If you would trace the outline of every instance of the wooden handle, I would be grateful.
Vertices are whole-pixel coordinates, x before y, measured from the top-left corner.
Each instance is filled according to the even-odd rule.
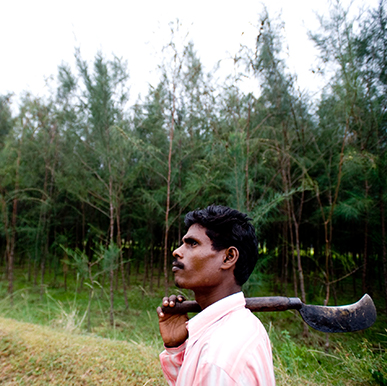
[[[276,297],[264,297],[246,298],[246,308],[250,309],[253,312],[262,312],[285,311],[291,309],[301,309],[302,305],[303,304],[299,298],[294,298],[282,297],[278,296]],[[163,312],[169,314],[184,314],[190,312],[200,312],[201,308],[196,301],[185,301],[182,303],[177,302],[174,307],[162,307]]]
[[[285,311],[291,309],[300,309],[303,304],[299,298],[294,297],[292,298],[278,296],[276,297],[264,297],[246,298],[246,308],[250,309],[253,312],[262,312]]]

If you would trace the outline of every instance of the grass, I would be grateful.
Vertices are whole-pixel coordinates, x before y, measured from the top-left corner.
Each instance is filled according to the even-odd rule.
[[[0,318],[0,374],[1,384],[8,385],[137,385],[165,385],[158,359],[158,350],[144,345],[84,335],[71,334],[44,326],[16,321],[12,319]]]
[[[276,372],[276,378],[279,385],[360,385],[387,385],[387,374],[386,370],[387,360],[386,350],[387,332],[384,336],[384,349],[382,346],[376,347],[360,333],[356,333],[349,344],[339,337],[331,338],[331,348],[328,352],[324,349],[323,338],[320,334],[312,332],[309,341],[298,341],[291,336],[286,329],[271,335],[271,339],[274,347],[273,353]]]
[[[88,296],[87,285],[80,291],[75,291],[80,286],[74,283],[71,291],[66,291],[59,285],[50,282],[41,299],[40,289],[31,287],[23,276],[19,277],[12,307],[6,293],[5,281],[0,282],[0,362],[0,378],[5,385],[44,385],[48,384],[83,385],[113,384],[144,385],[165,385],[157,356],[164,346],[159,334],[157,316],[155,310],[163,296],[162,291],[149,292],[133,282],[129,294],[129,308],[126,309],[122,294],[117,290],[115,301],[115,326],[109,326],[109,305],[105,292],[99,289],[94,295],[91,313],[91,331],[87,333],[85,312],[87,308]],[[387,386],[387,330],[384,315],[380,315],[375,326],[365,331],[347,334],[330,334],[330,348],[326,350],[326,335],[310,329],[307,339],[302,336],[302,323],[297,311],[287,312],[262,313],[258,315],[269,333],[273,346],[273,354],[277,385],[376,385]],[[260,295],[270,295],[259,288]]]

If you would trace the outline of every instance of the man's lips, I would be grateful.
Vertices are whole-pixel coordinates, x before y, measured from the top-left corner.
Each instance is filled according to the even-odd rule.
[[[174,261],[172,264],[172,272],[175,272],[181,269],[184,269],[184,264],[178,261]]]

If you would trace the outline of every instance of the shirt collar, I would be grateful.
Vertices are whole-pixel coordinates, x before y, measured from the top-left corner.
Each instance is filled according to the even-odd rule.
[[[227,314],[237,309],[245,307],[246,302],[244,297],[243,292],[238,292],[222,299],[212,304],[206,308],[194,317],[188,321],[187,328],[189,332],[189,337],[188,344],[193,344],[200,336],[203,331],[207,328],[214,323],[219,320]]]

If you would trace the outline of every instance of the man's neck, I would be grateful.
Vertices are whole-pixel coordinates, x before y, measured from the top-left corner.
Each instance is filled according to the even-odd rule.
[[[241,291],[241,286],[235,284],[231,286],[227,286],[226,288],[216,288],[211,291],[206,291],[202,293],[201,291],[195,291],[195,298],[196,302],[200,305],[202,309],[204,309],[214,303],[226,297]]]

